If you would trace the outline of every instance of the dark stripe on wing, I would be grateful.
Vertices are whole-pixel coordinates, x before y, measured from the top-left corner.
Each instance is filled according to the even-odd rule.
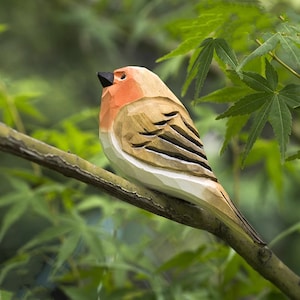
[[[183,149],[184,150],[188,151],[199,156],[204,159],[207,160],[207,159],[206,155],[202,152],[196,150],[192,147],[188,146],[187,143],[183,143],[183,142],[179,140],[175,137],[170,136],[165,133],[158,135],[158,137],[179,147]],[[189,139],[187,142],[190,143]]]
[[[162,114],[165,116],[168,117],[173,117],[177,115],[178,113],[178,111],[173,111],[171,112]]]
[[[145,141],[144,141],[140,143],[132,143],[131,145],[135,148],[143,148],[144,147],[152,141],[147,140]]]
[[[176,131],[185,138],[191,142],[197,145],[198,147],[203,148],[203,146],[201,142],[197,139],[193,138],[192,136],[188,134],[180,127],[174,124],[171,124],[170,127]]]
[[[198,161],[200,160],[190,158],[179,152],[173,152],[169,150],[157,148],[157,147],[149,145],[150,146],[145,146],[145,149],[156,153],[165,155],[170,157],[173,158],[190,163],[193,163],[201,166],[210,171],[212,171],[209,165],[208,165],[202,161]],[[214,177],[211,178],[214,179]]]
[[[156,129],[158,130],[148,131],[146,130],[142,132],[140,132],[138,133],[144,136],[150,137],[157,136],[160,131],[161,133],[162,129]]]
[[[193,133],[199,138],[200,138],[200,136],[197,130],[192,126],[182,117],[181,118],[182,120],[188,129]]]
[[[161,126],[167,124],[169,120],[170,119],[166,119],[166,120],[159,121],[157,122],[152,123],[157,126]]]

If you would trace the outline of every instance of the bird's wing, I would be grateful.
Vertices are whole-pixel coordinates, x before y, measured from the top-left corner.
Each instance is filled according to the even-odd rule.
[[[123,107],[119,112],[114,124],[114,131],[122,150],[136,158],[154,166],[196,176],[209,178],[214,181],[218,181],[217,180],[210,167],[197,131],[188,113],[184,107],[167,98],[159,97],[155,98],[144,98]]]
[[[123,151],[137,159],[153,166],[171,171],[194,176],[211,180],[215,183],[215,188],[207,188],[207,199],[202,199],[218,210],[211,209],[226,223],[228,217],[240,226],[259,244],[265,244],[236,207],[223,188],[218,182],[208,163],[199,135],[188,113],[184,107],[168,98],[160,97],[154,98],[143,98],[122,107],[118,113],[113,126],[114,135]]]

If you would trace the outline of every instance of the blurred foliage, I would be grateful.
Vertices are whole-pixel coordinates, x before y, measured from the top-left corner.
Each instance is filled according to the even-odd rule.
[[[64,150],[72,152],[106,169],[110,167],[102,152],[98,139],[98,117],[100,90],[96,75],[96,71],[109,71],[125,65],[143,65],[156,71],[177,94],[184,94],[183,101],[188,105],[206,145],[206,151],[215,172],[267,241],[273,239],[272,248],[291,268],[300,274],[299,247],[299,151],[300,124],[299,119],[299,79],[291,71],[299,72],[299,16],[293,2],[277,3],[246,1],[189,1],[169,0],[77,1],[67,0],[41,1],[1,0],[0,8],[0,120],[8,125]],[[284,299],[277,289],[259,275],[228,247],[209,234],[177,224],[123,203],[95,189],[13,156],[0,153],[0,299],[145,299]],[[159,57],[164,61],[156,66],[155,60]],[[272,108],[266,112],[266,100]],[[218,156],[221,149],[222,159]]]

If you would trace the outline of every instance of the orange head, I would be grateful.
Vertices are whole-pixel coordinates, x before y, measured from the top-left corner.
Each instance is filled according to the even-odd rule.
[[[98,77],[103,87],[100,114],[99,118],[101,131],[108,131],[112,128],[113,122],[119,110],[125,105],[143,98],[166,97],[178,103],[182,104],[157,75],[145,68],[141,67],[128,66],[116,70],[112,73],[106,72],[98,72]]]

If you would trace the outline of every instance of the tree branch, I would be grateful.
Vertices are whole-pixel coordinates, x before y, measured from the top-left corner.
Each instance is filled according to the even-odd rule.
[[[196,228],[208,231],[222,239],[226,242],[256,270],[264,277],[270,281],[284,293],[292,299],[300,299],[300,278],[292,271],[266,246],[262,246],[254,243],[245,236],[233,231],[207,212],[179,199],[172,198],[162,194],[131,183],[124,179],[94,165],[73,154],[68,153],[46,144],[16,131],[0,122],[0,150],[7,152],[51,169],[56,171],[66,176],[71,177],[98,188],[107,193],[131,204],[174,221]]]

